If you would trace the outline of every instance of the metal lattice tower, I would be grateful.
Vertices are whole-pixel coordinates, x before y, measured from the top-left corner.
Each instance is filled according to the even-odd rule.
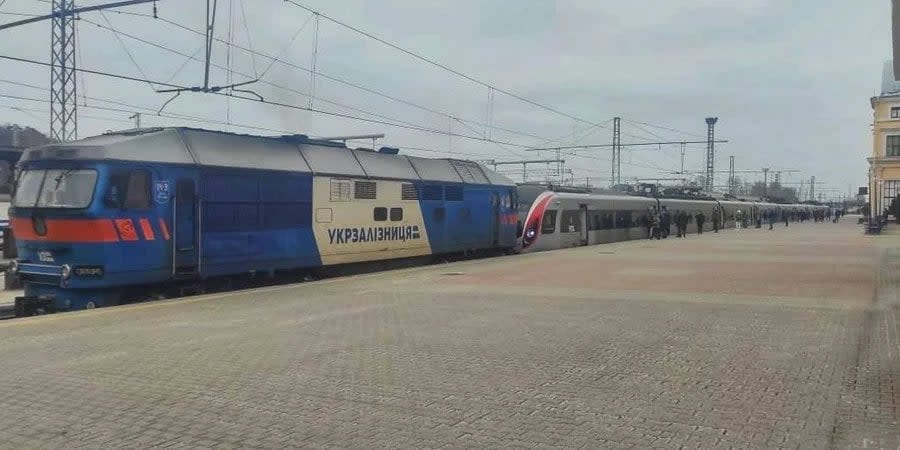
[[[734,155],[729,156],[729,175],[728,190],[730,195],[734,195],[735,191],[735,176]]]
[[[811,176],[810,181],[809,196],[810,200],[814,200],[816,199],[815,194],[815,176]]]
[[[611,174],[611,184],[614,186],[621,183],[621,117],[615,117],[614,121],[612,149]]]
[[[54,16],[52,20],[51,33],[51,114],[50,129],[52,138],[61,142],[69,141],[77,139],[77,106],[75,44],[75,18],[71,11],[75,8],[74,0],[52,0],[52,12]]]
[[[706,182],[705,189],[712,192],[714,184],[714,163],[715,155],[714,144],[715,142],[714,127],[718,119],[715,117],[709,117],[704,120],[708,126],[707,145],[706,174]]]

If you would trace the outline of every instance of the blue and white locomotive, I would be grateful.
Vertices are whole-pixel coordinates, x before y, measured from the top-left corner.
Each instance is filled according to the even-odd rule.
[[[351,149],[340,143],[310,139],[304,136],[261,137],[187,128],[156,128],[110,133],[73,142],[28,149],[21,160],[10,218],[20,255],[15,266],[25,286],[25,295],[16,300],[17,315],[112,305],[160,287],[237,274],[268,273],[343,264],[480,250],[509,250],[517,247],[517,189],[512,181],[471,161],[420,158],[397,154],[397,149]]]

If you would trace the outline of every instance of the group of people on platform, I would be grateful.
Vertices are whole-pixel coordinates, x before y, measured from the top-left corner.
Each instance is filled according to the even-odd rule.
[[[686,237],[688,224],[695,222],[697,223],[697,233],[702,235],[706,221],[706,216],[702,211],[698,211],[694,214],[683,211],[677,211],[673,214],[669,212],[665,205],[660,211],[653,211],[650,215],[650,220],[648,224],[648,237],[651,239],[663,239],[668,237],[671,232],[671,226],[674,224],[676,228],[676,237],[681,238]],[[713,215],[712,219],[713,231],[718,233],[720,225],[720,215],[717,210]]]
[[[664,239],[670,235],[672,224],[676,226],[676,238],[686,237],[688,224],[695,221],[697,225],[697,234],[703,234],[706,215],[701,210],[693,214],[680,210],[671,214],[664,205],[660,211],[651,211],[648,227],[648,239]],[[762,228],[765,221],[769,226],[769,231],[774,228],[775,223],[783,222],[786,228],[792,222],[805,222],[809,220],[816,222],[823,222],[830,221],[837,224],[845,212],[841,209],[831,209],[826,210],[804,211],[796,211],[784,209],[778,210],[772,209],[761,212],[755,215],[755,228]],[[748,228],[751,223],[751,218],[739,210],[734,215],[734,219],[738,228]],[[721,224],[721,215],[717,207],[713,212],[711,220],[713,231],[717,234]]]

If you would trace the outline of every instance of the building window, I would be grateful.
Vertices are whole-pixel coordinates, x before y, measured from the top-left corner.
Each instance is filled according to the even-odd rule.
[[[881,186],[882,192],[882,212],[889,209],[894,199],[900,196],[900,180],[885,180]]]
[[[890,118],[895,119],[896,119],[900,118],[900,107],[891,107],[890,112]]]
[[[895,156],[900,156],[900,135],[889,135],[886,139],[886,156],[892,157]]]

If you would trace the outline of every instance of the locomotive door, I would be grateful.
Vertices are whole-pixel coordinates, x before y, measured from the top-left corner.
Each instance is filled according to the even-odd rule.
[[[589,245],[589,240],[590,218],[588,212],[588,206],[585,204],[579,204],[580,214],[580,219],[582,226],[581,241],[581,245]]]
[[[197,201],[194,181],[190,179],[182,179],[177,182],[173,209],[174,213],[173,266],[173,272],[176,277],[192,276],[197,274],[199,266],[198,262],[197,229]]]
[[[500,222],[500,200],[498,195],[495,191],[491,194],[492,214],[491,218],[492,222],[492,246],[499,246]]]

